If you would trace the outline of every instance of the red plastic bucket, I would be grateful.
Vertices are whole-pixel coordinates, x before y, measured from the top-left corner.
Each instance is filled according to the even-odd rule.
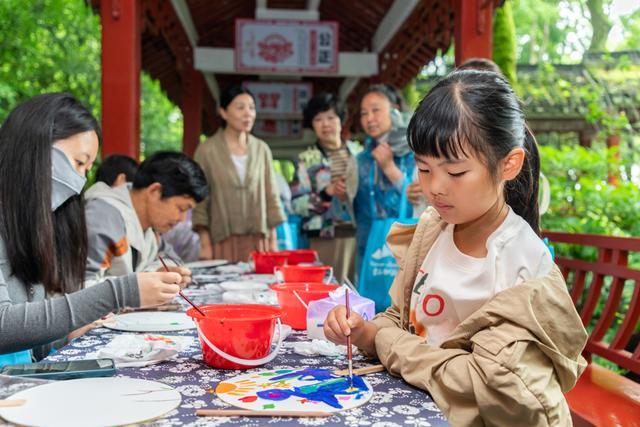
[[[340,287],[323,283],[280,283],[271,285],[271,289],[277,293],[277,297],[282,310],[282,320],[285,324],[290,325],[293,329],[302,330],[306,329],[306,319],[308,304],[309,302],[327,297],[330,292]]]
[[[292,265],[296,265],[302,263],[314,263],[319,261],[319,259],[317,251],[310,249],[299,249],[295,250],[291,250],[281,251],[287,255],[288,260],[287,264]]]
[[[288,254],[281,252],[259,252],[253,251],[251,254],[254,260],[255,272],[259,274],[274,274],[274,267],[283,265],[287,264],[288,258]]]
[[[282,312],[280,308],[271,306],[254,304],[216,304],[198,306],[206,314],[205,318],[192,307],[185,313],[195,320],[202,349],[204,362],[213,368],[232,369],[246,369],[267,363],[275,358],[282,344],[282,331],[278,333],[279,339],[275,349],[270,353],[271,346],[276,326],[280,329]]]
[[[311,266],[289,265],[285,265],[283,266],[278,266],[274,268],[274,272],[279,281],[286,282],[319,282],[330,283],[333,278],[333,268],[329,266]]]

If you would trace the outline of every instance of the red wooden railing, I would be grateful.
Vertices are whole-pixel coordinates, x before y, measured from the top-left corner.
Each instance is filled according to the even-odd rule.
[[[579,311],[583,323],[587,328],[591,323],[599,301],[605,301],[603,309],[589,336],[584,355],[590,361],[591,355],[595,354],[613,362],[620,366],[635,373],[640,373],[640,343],[631,352],[625,349],[638,325],[640,314],[640,270],[628,268],[629,253],[636,252],[640,253],[640,238],[627,238],[597,235],[550,232],[543,232],[543,236],[548,238],[552,244],[564,243],[597,248],[597,260],[594,262],[557,256],[555,260],[567,281],[572,299]],[[624,287],[633,288],[630,303],[626,306],[620,307]],[[613,339],[608,343],[603,340],[611,328],[617,328]],[[606,283],[610,283],[607,293],[603,291]],[[617,318],[623,319],[619,325],[613,321]]]

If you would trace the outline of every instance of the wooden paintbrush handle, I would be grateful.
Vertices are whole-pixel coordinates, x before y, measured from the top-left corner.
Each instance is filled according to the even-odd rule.
[[[116,321],[117,320],[113,317],[109,317],[111,318],[101,319],[99,319],[93,322],[96,327],[103,326],[106,324],[115,323]]]
[[[292,411],[272,410],[274,411],[266,410],[249,410],[231,409],[227,410],[213,409],[199,409],[195,411],[197,416],[207,416],[230,417],[244,416],[253,417],[327,417],[332,416],[332,413],[320,411]]]
[[[8,407],[16,407],[24,405],[27,401],[24,399],[3,400],[1,400],[0,398],[0,406],[1,408]]]
[[[356,369],[353,370],[353,374],[358,375],[364,375],[381,372],[385,371],[385,367],[380,364],[376,365],[373,365]],[[348,370],[338,370],[333,372],[335,375],[342,376],[349,375]]]

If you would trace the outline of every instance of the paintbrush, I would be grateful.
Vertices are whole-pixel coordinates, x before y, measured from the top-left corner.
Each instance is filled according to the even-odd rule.
[[[385,371],[385,367],[380,364],[376,365],[372,365],[355,369],[353,369],[352,373],[358,375],[364,375],[376,373]],[[332,373],[338,376],[346,376],[350,374],[348,370],[337,370]]]
[[[186,301],[204,317],[206,317],[206,314],[188,298],[183,294],[181,290],[177,293]],[[169,270],[166,264],[163,259],[159,254],[158,257],[163,266],[165,270],[165,271],[169,272]]]
[[[134,312],[162,311],[181,311],[182,305],[178,303],[170,303],[154,307],[146,307],[142,308],[138,307],[137,308],[131,307],[126,307],[118,311],[119,314],[122,314]]]
[[[352,357],[351,336],[351,332],[347,337],[347,348],[348,368],[350,380],[350,388],[353,388],[353,366]],[[350,317],[349,294],[348,288],[345,292],[345,298],[346,314],[347,322]]]
[[[164,252],[164,256],[174,263],[176,266],[180,267],[187,268],[184,264],[183,262],[180,262],[175,259],[168,254]],[[191,278],[191,284],[197,286],[197,287],[201,286],[201,284],[193,278],[193,275]]]
[[[0,408],[11,407],[16,407],[24,405],[27,401],[24,399],[3,400],[1,400],[0,398]]]
[[[258,417],[329,417],[333,415],[333,413],[321,411],[305,411],[267,410],[248,410],[232,409],[228,410],[214,409],[199,409],[195,411],[197,416],[208,416],[231,417],[239,416]]]
[[[344,278],[343,276],[343,284],[347,286],[349,288],[355,293],[353,294],[359,295],[359,294],[356,288],[353,283],[349,280],[349,278],[345,276]]]

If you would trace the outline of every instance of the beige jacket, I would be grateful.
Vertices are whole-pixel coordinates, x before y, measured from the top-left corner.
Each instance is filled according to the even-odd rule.
[[[271,151],[265,142],[251,135],[249,135],[247,169],[244,184],[242,184],[231,159],[231,155],[223,136],[223,130],[219,129],[215,134],[196,149],[194,159],[204,170],[210,190],[210,196],[198,205],[193,212],[192,220],[193,226],[202,225],[208,227],[213,243],[221,242],[231,235],[262,234],[269,237],[269,230],[286,220],[279,198],[279,193],[273,168]]]
[[[386,239],[399,264],[400,270],[391,288],[392,306],[372,320],[380,328],[375,339],[376,350],[381,361],[391,374],[401,376],[408,382],[429,392],[453,426],[564,426],[572,424],[569,409],[563,394],[572,388],[586,367],[586,362],[581,354],[586,342],[587,334],[568,294],[564,280],[557,266],[544,278],[528,281],[499,293],[454,329],[450,338],[437,347],[428,346],[424,339],[408,332],[411,293],[418,270],[428,251],[446,224],[432,207],[423,213],[417,226],[393,225]]]

